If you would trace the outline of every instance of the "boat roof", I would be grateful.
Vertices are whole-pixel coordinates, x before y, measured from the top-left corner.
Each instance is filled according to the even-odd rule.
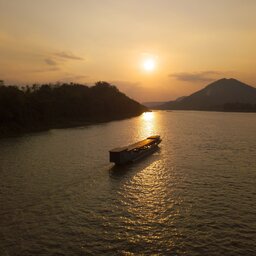
[[[147,138],[148,139],[160,139],[160,135],[154,135]]]
[[[146,139],[143,140],[138,142],[125,147],[113,148],[115,149],[110,150],[110,152],[117,152],[128,151],[138,148],[142,148],[142,147],[150,145],[155,142],[155,140],[160,138],[161,137],[157,135],[155,136],[151,136]]]
[[[154,140],[156,139],[147,139],[149,138],[143,140],[128,146],[128,151],[136,148],[140,148],[151,144],[156,141]]]

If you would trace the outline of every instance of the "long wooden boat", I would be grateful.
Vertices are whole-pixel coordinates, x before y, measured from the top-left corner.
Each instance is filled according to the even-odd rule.
[[[158,144],[162,141],[159,135],[155,135],[147,138],[143,140],[128,146],[119,148],[115,148],[109,151],[110,161],[110,162],[114,162],[116,165],[120,165],[129,163],[138,160],[143,157],[152,153],[158,148]]]

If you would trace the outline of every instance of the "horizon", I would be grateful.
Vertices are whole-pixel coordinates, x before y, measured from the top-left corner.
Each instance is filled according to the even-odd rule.
[[[154,1],[154,0],[138,2],[134,1],[124,2],[109,0],[103,2],[95,1],[74,1],[64,0],[60,3],[51,1],[37,2],[31,0],[17,1],[0,0],[1,17],[0,44],[1,64],[0,80],[4,80],[6,84],[13,84],[20,85],[40,83],[70,82],[91,85],[98,81],[106,81],[114,85],[128,96],[140,102],[161,101],[173,100],[179,97],[188,95],[223,77],[233,77],[245,83],[254,87],[256,78],[253,68],[255,64],[256,54],[254,47],[256,42],[255,21],[256,2],[250,1],[232,0],[209,2],[201,1]]]
[[[252,87],[256,89],[256,87],[253,86],[245,83],[235,78],[228,78],[225,77],[218,79],[209,83],[196,91],[193,92],[187,95],[180,96],[177,98],[165,101],[158,100],[148,101],[142,101],[144,102],[138,101],[138,102],[142,104],[153,103],[165,103],[176,100],[183,97],[188,97],[199,91],[200,91],[212,84],[225,80],[232,80],[248,86]],[[95,82],[90,84],[80,83],[70,82],[66,82],[68,84],[73,85],[71,84],[77,85],[75,84],[80,85],[90,87],[96,86],[97,83],[102,83],[100,82],[106,83],[112,86],[114,86],[121,92],[123,92],[117,85],[109,83],[106,81],[97,81]],[[33,85],[41,86],[44,84],[35,83],[33,84],[27,84],[21,85],[19,86],[24,88],[26,86],[33,87]],[[10,84],[6,84],[5,81],[1,80],[0,81],[0,85],[12,86],[16,86],[18,85]],[[51,86],[52,85],[60,84],[60,85],[65,83],[65,82],[61,82],[57,81],[58,82],[49,83],[45,83]],[[125,95],[127,96],[133,99],[130,95]]]

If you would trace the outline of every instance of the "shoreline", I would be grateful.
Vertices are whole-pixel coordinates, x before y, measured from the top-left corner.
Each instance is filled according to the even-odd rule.
[[[238,110],[237,111],[233,110],[223,110],[211,109],[213,110],[207,109],[153,109],[152,107],[151,111],[170,111],[168,112],[175,111],[199,111],[203,112],[201,111],[208,112],[215,112],[232,113],[256,113],[256,110],[252,111]]]
[[[132,118],[137,117],[143,114],[145,112],[139,113],[141,114],[130,116],[117,118],[109,119],[97,119],[90,121],[86,120],[82,121],[73,121],[61,122],[59,123],[42,126],[34,126],[33,128],[29,127],[20,127],[17,130],[13,129],[15,127],[8,127],[0,126],[0,140],[5,138],[20,137],[27,134],[33,134],[35,133],[49,131],[53,129],[63,129],[80,127],[92,125],[102,124],[111,122],[124,120]]]

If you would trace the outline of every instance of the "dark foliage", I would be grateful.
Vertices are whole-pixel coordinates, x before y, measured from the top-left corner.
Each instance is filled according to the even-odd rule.
[[[4,136],[21,132],[40,130],[56,127],[74,126],[94,122],[101,122],[126,118],[138,115],[147,110],[144,106],[129,98],[124,94],[119,91],[116,87],[105,82],[97,82],[94,86],[90,87],[79,84],[47,84],[22,87],[21,89],[16,86],[5,86],[1,80],[0,87],[0,135]]]

